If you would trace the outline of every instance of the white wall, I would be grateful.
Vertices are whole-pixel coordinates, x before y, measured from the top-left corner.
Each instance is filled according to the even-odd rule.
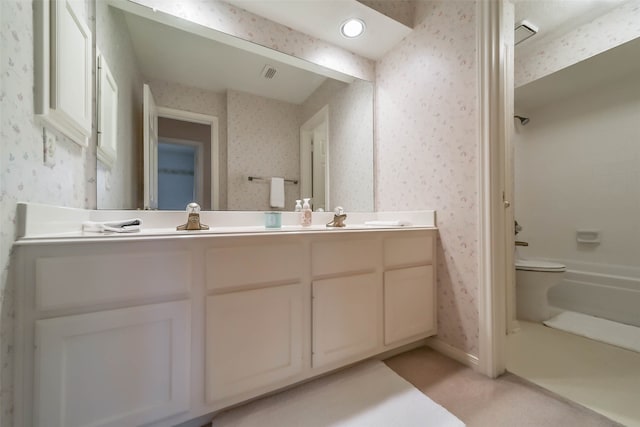
[[[516,125],[515,156],[516,189],[515,205],[516,219],[525,228],[518,237],[531,245],[527,248],[520,248],[521,256],[638,267],[640,242],[640,91],[638,75],[631,75],[627,78],[594,88],[577,96],[525,112],[531,119],[527,126]],[[602,234],[602,243],[597,246],[577,244],[575,234],[577,229],[599,229]]]
[[[558,37],[546,39],[542,38],[538,41],[534,38],[516,49],[515,68],[515,87],[518,87],[593,56],[640,36],[640,0],[628,0],[609,12]]]

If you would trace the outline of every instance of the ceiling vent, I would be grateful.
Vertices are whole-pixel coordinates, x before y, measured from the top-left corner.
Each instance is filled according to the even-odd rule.
[[[533,36],[538,32],[538,28],[532,24],[527,21],[522,21],[516,25],[515,30],[515,46]]]
[[[267,64],[262,70],[262,77],[266,79],[272,79],[275,75],[277,73],[277,69],[272,66]]]

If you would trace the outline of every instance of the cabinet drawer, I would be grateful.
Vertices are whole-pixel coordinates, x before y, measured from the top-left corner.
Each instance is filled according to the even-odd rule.
[[[379,240],[369,239],[361,240],[323,241],[317,241],[312,243],[312,275],[316,276],[353,272],[373,271],[379,264],[381,255],[381,244]]]
[[[206,281],[208,290],[245,285],[279,282],[299,282],[306,268],[307,262],[303,245],[296,243],[286,244],[254,245],[213,248],[208,249],[206,253]]]
[[[435,332],[435,310],[433,266],[422,266],[420,267],[408,268],[385,272],[384,277],[384,339],[385,345],[390,345],[403,340],[413,338],[423,338]]]
[[[144,425],[189,410],[190,393],[190,304],[186,301],[174,302],[36,321],[36,388],[35,426],[50,427],[83,426],[133,426]]]
[[[408,235],[389,237],[384,240],[384,264],[386,268],[390,268],[400,266],[404,266],[420,264],[431,264],[433,260],[434,244],[435,234],[427,230],[426,232],[415,232]]]
[[[36,309],[41,310],[71,308],[123,301],[189,293],[191,281],[191,266],[190,253],[186,251],[104,253],[97,255],[80,255],[57,257],[40,257],[35,260]]]

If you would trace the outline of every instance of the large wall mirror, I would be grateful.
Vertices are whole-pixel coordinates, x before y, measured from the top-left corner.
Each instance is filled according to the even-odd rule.
[[[140,208],[182,210],[188,202],[195,200],[206,210],[271,210],[271,177],[284,177],[285,210],[293,210],[296,198],[313,197],[314,209],[332,210],[339,205],[350,211],[373,211],[373,84],[294,58],[284,58],[282,52],[264,55],[219,41],[225,37],[210,37],[215,31],[125,0],[114,2],[96,1],[96,45],[118,88],[115,162],[109,164],[99,159],[97,167],[98,209],[131,209]]]

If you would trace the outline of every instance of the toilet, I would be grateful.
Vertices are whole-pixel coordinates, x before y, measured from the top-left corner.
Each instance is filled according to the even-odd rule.
[[[566,271],[566,266],[561,264],[551,262],[535,260],[524,260],[520,259],[515,261],[516,273],[516,317],[521,320],[525,320],[535,322],[542,322],[562,312],[560,309],[550,306],[547,298],[548,290],[555,285],[562,281]]]

